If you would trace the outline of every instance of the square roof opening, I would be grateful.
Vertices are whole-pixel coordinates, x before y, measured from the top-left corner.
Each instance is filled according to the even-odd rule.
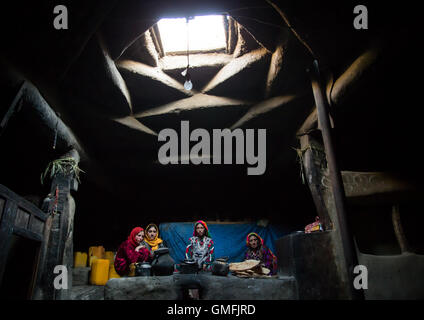
[[[224,24],[225,15],[209,15],[207,16],[196,16],[188,20],[188,27],[186,18],[170,18],[162,19],[157,23],[164,52],[164,54],[171,53],[187,53],[187,34],[189,39],[189,52],[215,51],[219,51],[226,48],[226,36]]]

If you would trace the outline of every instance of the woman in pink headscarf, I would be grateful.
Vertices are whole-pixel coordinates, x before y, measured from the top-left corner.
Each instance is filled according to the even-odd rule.
[[[144,229],[140,227],[135,227],[131,232],[127,240],[122,243],[118,249],[115,259],[114,264],[116,272],[121,276],[129,275],[130,271],[130,266],[132,263],[143,262],[151,260],[152,256],[150,252],[145,246],[141,245],[141,243],[144,237]]]
[[[266,247],[262,238],[256,233],[252,232],[247,235],[246,242],[247,249],[245,253],[245,260],[257,260],[261,261],[261,265],[265,267],[270,270],[270,275],[275,275],[277,272],[277,259],[270,249]]]

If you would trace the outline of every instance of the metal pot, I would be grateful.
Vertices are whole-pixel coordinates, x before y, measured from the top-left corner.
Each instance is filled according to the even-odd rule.
[[[143,262],[141,263],[136,263],[135,266],[136,266],[135,271],[135,276],[151,276],[151,265],[147,262]]]
[[[226,276],[229,272],[229,265],[228,263],[223,261],[217,260],[218,261],[214,261],[212,265],[212,274],[215,275]]]
[[[161,255],[168,253],[169,253],[169,249],[166,247],[162,247],[160,248],[159,248],[153,252],[156,256]]]
[[[154,258],[152,262],[152,274],[155,276],[164,276],[171,275],[173,274],[175,261],[172,258],[169,253],[169,249],[165,247],[157,249],[154,253]]]
[[[184,274],[194,274],[198,272],[198,266],[195,260],[193,260],[185,259],[181,264],[181,273]]]

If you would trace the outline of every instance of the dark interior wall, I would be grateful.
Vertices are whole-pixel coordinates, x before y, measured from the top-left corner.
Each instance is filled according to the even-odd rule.
[[[43,173],[49,161],[58,157],[61,155],[60,151],[52,149],[54,137],[45,135],[43,126],[35,122],[30,110],[31,106],[24,105],[21,110],[13,115],[9,121],[7,126],[0,137],[0,148],[1,152],[0,163],[2,170],[0,170],[0,183],[6,186],[23,197],[30,195],[38,197],[42,200],[46,196],[49,191],[49,184],[42,185],[40,179],[41,173]],[[11,100],[2,102],[2,106],[10,106]]]
[[[386,201],[382,203],[355,205],[349,205],[348,210],[350,223],[353,235],[358,249],[361,253],[366,254],[386,256],[389,255],[397,255],[401,254],[401,249],[396,236],[392,219],[393,205]],[[421,235],[421,227],[424,222],[424,217],[420,213],[420,205],[419,200],[415,199],[407,199],[409,200],[397,201],[393,204],[399,205],[400,220],[409,251],[416,254],[424,254],[424,241]]]
[[[411,251],[412,252],[420,255],[424,255],[424,239],[422,236],[422,227],[424,224],[424,217],[421,213],[421,209],[422,203],[418,200],[405,203],[401,203],[399,206],[400,214],[401,221],[407,242]]]
[[[387,171],[402,172],[417,180],[423,177],[422,170],[417,170],[413,160],[413,155],[421,140],[421,111],[418,105],[419,82],[414,80],[413,75],[417,70],[417,63],[420,51],[412,33],[400,32],[397,28],[397,37],[390,38],[386,44],[386,49],[368,72],[368,77],[342,104],[333,109],[333,115],[336,123],[335,130],[336,144],[339,155],[341,170],[364,171]]]
[[[401,251],[395,235],[392,220],[392,207],[386,204],[384,205],[356,206],[350,206],[349,211],[350,212],[349,219],[357,247],[359,251],[366,254],[383,255],[396,255],[401,253]]]
[[[7,259],[6,265],[0,289],[0,298],[3,300],[24,300],[32,298],[35,270],[37,266],[38,255],[40,248],[40,243],[17,235],[12,235],[9,253]]]
[[[400,215],[406,238],[410,243],[413,252],[422,254],[424,245],[419,234],[423,219],[419,212],[420,205],[418,199],[424,194],[421,182],[424,174],[416,161],[416,151],[421,142],[421,112],[417,104],[419,88],[419,83],[410,76],[416,72],[419,50],[413,34],[404,32],[405,25],[399,26],[394,32],[403,36],[392,36],[386,43],[386,49],[368,72],[368,78],[342,104],[332,109],[335,123],[334,134],[338,159],[341,170],[354,171],[376,171],[389,172],[414,185],[416,189],[416,195],[400,201],[387,197],[379,204],[363,205],[351,205],[348,209],[352,232],[356,239],[360,253],[377,255],[393,255],[400,254],[400,248],[394,232],[392,220],[392,201],[400,204]]]

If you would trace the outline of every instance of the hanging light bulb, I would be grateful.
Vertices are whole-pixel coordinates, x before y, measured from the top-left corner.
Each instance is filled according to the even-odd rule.
[[[193,84],[192,84],[190,75],[188,71],[188,69],[186,69],[186,71],[184,87],[187,90],[191,90],[193,86]]]
[[[184,84],[184,88],[187,90],[191,90],[193,86],[191,80],[186,80]]]
[[[190,17],[188,17],[186,18],[187,36],[187,67],[181,74],[185,77],[184,88],[187,90],[191,90],[193,86],[189,72],[189,21]]]

